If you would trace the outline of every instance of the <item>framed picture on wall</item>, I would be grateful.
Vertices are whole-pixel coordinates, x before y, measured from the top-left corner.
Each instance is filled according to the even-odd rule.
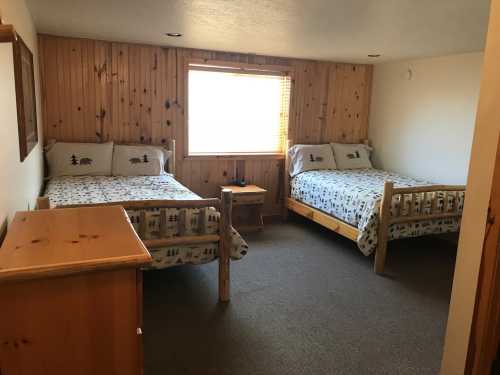
[[[34,77],[33,55],[20,36],[18,34],[13,41],[14,67],[17,110],[20,157],[21,162],[25,159],[36,145],[38,141],[37,116]]]

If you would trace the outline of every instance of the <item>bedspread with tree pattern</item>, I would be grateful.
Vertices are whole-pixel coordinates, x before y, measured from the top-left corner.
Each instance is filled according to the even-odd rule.
[[[52,178],[47,184],[44,196],[49,197],[51,207],[66,205],[78,205],[143,200],[195,200],[201,198],[192,192],[169,175],[158,176],[72,176]],[[154,262],[146,268],[160,269],[181,264],[200,264],[209,262],[217,258],[218,250],[218,242],[213,243],[173,246],[150,250]],[[143,239],[174,237],[179,235],[179,208],[166,209],[166,224],[164,228],[165,233],[160,233],[160,210],[156,208],[149,208],[144,210],[146,219],[146,231]],[[233,260],[241,259],[248,252],[248,246],[239,233],[232,229],[232,241],[230,255]],[[186,209],[186,222],[184,235],[198,235],[200,210],[196,209]],[[205,211],[207,216],[207,223],[204,234],[214,234],[218,233],[219,212],[212,208]],[[141,210],[126,210],[133,226],[138,231]]]
[[[294,177],[291,182],[291,197],[335,217],[357,228],[359,232],[357,240],[358,246],[362,253],[368,256],[376,250],[380,206],[383,193],[384,181],[389,180],[395,183],[395,187],[410,187],[432,185],[428,182],[376,169],[359,169],[355,170],[321,170],[304,172]],[[459,218],[447,218],[397,224],[390,224],[388,240],[441,233],[454,232],[459,230],[460,222]],[[417,193],[417,198],[414,203],[414,213],[423,212],[430,215],[432,209],[431,194],[427,194],[427,199],[424,203],[421,195]],[[408,212],[411,202],[411,195],[405,195],[402,201],[395,196],[392,203],[391,211],[394,216],[400,206],[402,215]],[[436,211],[443,213],[445,192],[438,192],[437,197]],[[464,193],[459,191],[457,198],[459,213],[463,210]],[[450,193],[447,198],[451,202],[453,198]],[[447,207],[453,209],[450,202]]]

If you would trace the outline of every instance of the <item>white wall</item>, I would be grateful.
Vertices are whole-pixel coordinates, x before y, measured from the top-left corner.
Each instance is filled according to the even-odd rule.
[[[468,169],[479,90],[481,69],[483,60],[483,53],[467,54],[392,63],[379,64],[375,66],[369,132],[369,136],[374,146],[374,162],[377,167],[415,177],[423,178],[435,183],[458,184],[465,184]],[[408,79],[408,68],[412,70],[412,78]]]
[[[42,183],[42,173],[41,134],[42,124],[39,81],[37,37],[33,22],[24,0],[0,0],[0,13],[4,24],[13,24],[18,33],[23,39],[34,55],[35,71],[35,79],[37,102],[38,126],[40,134],[39,144],[31,152],[22,164],[20,160],[18,130],[12,52],[12,43],[0,43],[0,225],[7,219],[11,220],[15,211],[25,210],[29,207],[33,208]]]

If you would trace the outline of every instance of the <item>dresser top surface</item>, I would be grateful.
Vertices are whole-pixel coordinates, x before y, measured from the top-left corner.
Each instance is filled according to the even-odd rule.
[[[71,208],[33,211],[16,213],[0,251],[0,281],[6,280],[45,277],[52,275],[76,273],[102,269],[138,266],[151,262],[151,256],[136,234],[123,208],[118,206]]]

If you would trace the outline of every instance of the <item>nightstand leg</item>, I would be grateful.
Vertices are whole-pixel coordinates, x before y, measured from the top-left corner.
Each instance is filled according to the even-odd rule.
[[[257,211],[258,213],[260,228],[262,229],[264,225],[263,217],[262,213],[262,209],[259,207]]]

